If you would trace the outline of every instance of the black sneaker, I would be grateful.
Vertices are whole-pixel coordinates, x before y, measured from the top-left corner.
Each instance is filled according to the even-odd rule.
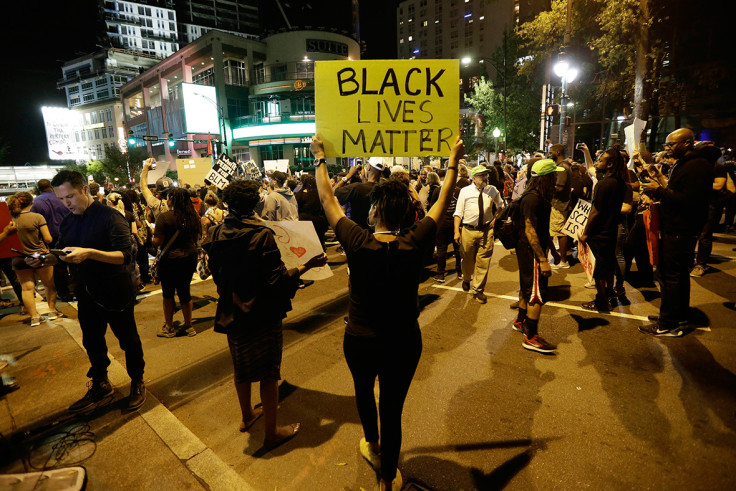
[[[477,302],[481,304],[485,304],[487,301],[487,296],[482,292],[476,292],[473,296],[473,297]]]
[[[528,338],[525,334],[522,345],[525,349],[547,354],[550,353],[554,353],[555,347],[548,343],[536,333],[532,338]]]
[[[519,308],[519,306],[520,302],[518,300],[510,304],[509,308],[513,310],[515,310]]]
[[[590,302],[584,303],[581,305],[584,309],[592,311],[598,311],[596,312],[606,313],[610,311],[610,303],[607,298],[603,301],[601,301],[596,298],[596,299]]]
[[[133,411],[139,408],[144,404],[146,397],[146,389],[144,384],[142,380],[137,381],[131,381],[130,390],[130,394],[128,399],[128,403],[126,407],[126,411]]]
[[[681,337],[684,333],[679,327],[671,330],[661,329],[658,323],[653,323],[646,325],[639,327],[639,331],[645,334],[652,335],[658,337]]]
[[[434,276],[433,280],[438,283],[445,283],[445,275],[443,272],[442,274],[438,274],[435,276]]]
[[[464,292],[469,292],[470,288],[470,283],[466,281],[463,281],[462,284],[462,288]]]
[[[658,315],[648,315],[648,320],[657,323],[659,322],[660,316]],[[689,321],[685,320],[680,320],[682,321],[678,321],[678,327],[680,328],[687,327]]]
[[[68,411],[73,413],[84,412],[97,407],[103,402],[109,402],[114,394],[114,391],[110,383],[107,379],[94,379],[87,383],[88,389],[87,393],[84,396],[69,407]]]

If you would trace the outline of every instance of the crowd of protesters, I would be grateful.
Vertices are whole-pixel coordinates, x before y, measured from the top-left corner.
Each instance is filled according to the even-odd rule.
[[[578,145],[585,162],[572,162],[561,144],[527,158],[519,168],[507,162],[467,164],[462,140],[454,144],[448,161],[416,171],[372,157],[330,177],[320,139],[314,136],[315,173],[297,176],[277,171],[262,181],[234,180],[222,190],[207,185],[177,186],[167,176],[147,185],[153,159],[145,162],[139,188],[104,191],[75,171],[60,171],[51,181],[40,180],[36,195],[19,191],[7,201],[13,219],[0,235],[0,241],[16,233],[27,256],[1,261],[2,269],[32,327],[62,315],[56,308],[57,290],[62,301],[77,298],[84,345],[90,359],[90,389],[69,408],[73,412],[88,411],[111,397],[113,390],[107,378],[108,357],[104,335],[108,324],[124,349],[131,382],[128,410],[138,409],[145,401],[143,350],[134,317],[135,296],[151,283],[162,283],[163,323],[156,333],[159,337],[193,336],[191,284],[195,271],[211,272],[219,296],[214,331],[226,333],[234,367],[235,386],[242,413],[241,431],[247,431],[263,414],[266,428],[264,447],[273,448],[297,435],[299,423],[279,427],[276,418],[282,347],[282,322],[298,289],[311,284],[299,276],[327,262],[323,253],[290,270],[284,266],[271,230],[263,221],[310,220],[325,251],[327,231],[331,228],[349,267],[350,302],[343,349],[354,382],[357,409],[364,432],[359,451],[380,474],[382,490],[400,486],[399,459],[402,408],[422,351],[417,294],[423,271],[436,259],[435,282],[446,282],[448,248],[453,246],[455,272],[463,290],[483,305],[494,244],[495,216],[513,202],[518,206],[514,229],[519,278],[518,314],[511,327],[523,334],[523,348],[547,354],[556,350],[538,334],[540,317],[552,271],[569,268],[583,248],[588,248],[596,260],[592,281],[585,285],[596,293],[582,308],[603,313],[629,303],[623,281],[651,287],[658,280],[662,296],[660,313],[639,330],[648,335],[678,337],[686,333],[691,277],[705,275],[715,230],[733,231],[736,211],[736,166],[732,152],[695,140],[692,131],[683,128],[668,135],[664,151],[654,155],[643,149],[631,155],[616,145],[592,155],[585,144]],[[576,239],[562,232],[579,199],[592,202],[587,224]],[[376,292],[390,290],[395,294],[391,314],[374,301]],[[37,274],[43,284],[49,311],[42,315],[36,310]],[[259,381],[262,407],[252,406],[251,384]],[[185,322],[174,325],[175,297],[179,299]],[[373,387],[377,378],[382,392],[377,412]],[[18,305],[3,299],[2,308]]]

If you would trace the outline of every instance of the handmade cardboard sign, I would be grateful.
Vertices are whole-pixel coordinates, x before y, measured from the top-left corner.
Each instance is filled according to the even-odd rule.
[[[459,60],[418,60],[328,61],[317,61],[315,68],[316,129],[324,144],[326,157],[377,156],[448,156],[459,132]]]
[[[592,207],[591,203],[581,199],[579,199],[575,207],[568,218],[563,229],[563,233],[576,240],[581,235],[585,228],[587,223],[588,217]]]
[[[586,274],[588,281],[592,283],[594,281],[593,274],[595,269],[596,261],[595,257],[587,244],[579,240],[578,245],[578,258]]]
[[[181,185],[185,184],[196,185],[201,185],[206,177],[212,169],[212,158],[194,158],[192,159],[177,159],[176,164],[178,179]]]
[[[277,245],[281,254],[281,258],[287,268],[293,268],[303,264],[313,257],[322,253],[323,250],[313,225],[312,221],[263,221],[274,233]],[[300,277],[309,280],[319,280],[331,277],[333,273],[327,264],[321,267],[311,269]]]
[[[205,183],[214,185],[219,189],[223,189],[236,177],[238,168],[237,163],[231,160],[225,155],[220,155],[217,161],[212,168],[207,174],[204,179]]]

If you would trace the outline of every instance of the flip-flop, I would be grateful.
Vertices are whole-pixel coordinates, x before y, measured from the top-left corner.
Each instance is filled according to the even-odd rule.
[[[240,432],[247,432],[263,414],[263,408],[255,408],[253,411],[257,413],[253,418],[248,421],[242,421],[239,428]]]
[[[280,440],[273,442],[264,441],[263,447],[266,451],[270,451],[287,442],[294,438],[298,433],[300,429],[300,423],[296,423],[294,424],[290,424],[293,432],[289,435]]]

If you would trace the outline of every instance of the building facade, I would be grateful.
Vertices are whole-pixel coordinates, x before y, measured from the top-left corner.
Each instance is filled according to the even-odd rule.
[[[112,48],[103,50],[66,62],[62,67],[63,76],[57,83],[57,87],[65,92],[68,108],[73,112],[74,126],[74,138],[73,143],[76,147],[77,161],[89,161],[103,159],[110,146],[125,148],[125,136],[123,125],[122,105],[120,101],[120,88],[147,67],[153,66],[159,59],[154,56]]]
[[[117,0],[102,0],[103,14],[106,27],[106,33],[112,47],[151,55],[161,58],[165,58],[179,49],[177,21],[176,13],[170,0],[132,2]]]
[[[287,160],[291,165],[310,162],[309,143],[314,131],[314,61],[359,59],[359,44],[353,37],[322,31],[292,30],[275,34],[258,41],[216,30],[212,30],[132,80],[121,89],[121,95],[126,131],[132,131],[142,145],[144,136],[161,138],[159,142],[146,142],[152,155],[159,160],[169,161],[172,169],[177,156],[206,156],[208,136],[219,139],[231,157],[244,161],[252,159],[261,165],[269,161]],[[210,134],[190,131],[186,122],[193,109],[184,97],[189,85],[215,87],[211,105],[218,110],[218,123]],[[165,139],[170,132],[176,141],[174,149],[167,145]]]

